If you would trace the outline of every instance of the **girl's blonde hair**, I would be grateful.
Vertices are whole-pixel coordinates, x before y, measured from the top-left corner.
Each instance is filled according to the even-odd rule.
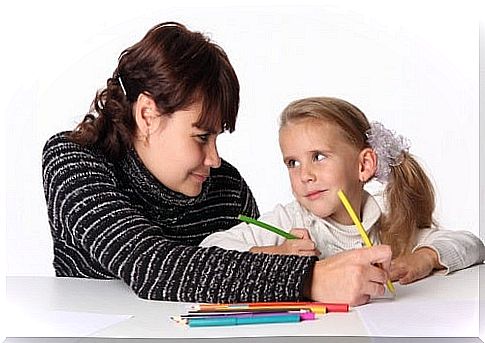
[[[387,203],[387,213],[382,215],[380,222],[379,238],[382,243],[390,245],[393,253],[393,258],[410,252],[416,241],[417,230],[435,225],[433,217],[435,202],[434,190],[430,180],[422,168],[412,155],[403,150],[402,162],[396,166],[392,166],[388,182],[385,188],[384,197]],[[310,118],[321,120],[334,124],[341,129],[344,138],[358,149],[370,148],[366,134],[370,127],[369,122],[364,113],[355,106],[343,100],[329,97],[312,97],[294,101],[283,110],[280,119],[280,130],[288,123]]]

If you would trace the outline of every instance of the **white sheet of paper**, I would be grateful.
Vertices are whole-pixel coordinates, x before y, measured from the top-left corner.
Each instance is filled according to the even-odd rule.
[[[6,319],[7,320],[6,337],[78,337],[89,336],[100,330],[125,320],[133,316],[130,315],[123,315],[101,314],[81,312],[57,311],[39,311],[26,313],[18,310],[10,311]]]
[[[407,303],[396,301],[385,301],[379,302],[379,301],[355,308],[371,336],[379,336],[388,335],[390,331],[395,336],[412,336],[417,334],[422,337],[477,337],[479,333],[478,321],[479,311],[478,302],[469,300],[459,301],[435,300]]]

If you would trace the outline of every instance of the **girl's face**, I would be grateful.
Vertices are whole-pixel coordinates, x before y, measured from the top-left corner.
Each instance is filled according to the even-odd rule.
[[[363,184],[359,181],[360,159],[359,150],[346,141],[339,127],[326,121],[310,118],[287,123],[280,131],[279,141],[284,161],[288,169],[293,193],[299,203],[314,214],[322,218],[329,218],[343,224],[352,224],[351,219],[339,199],[337,193],[339,189],[343,190],[356,211],[360,212]]]
[[[215,142],[219,133],[206,131],[195,126],[200,114],[200,104],[196,104],[184,110],[174,112],[171,117],[156,115],[152,124],[148,140],[143,132],[139,132],[140,139],[135,142],[135,148],[146,167],[161,183],[174,191],[190,196],[197,196],[201,192],[203,182],[209,177],[211,168],[219,168],[220,160]]]

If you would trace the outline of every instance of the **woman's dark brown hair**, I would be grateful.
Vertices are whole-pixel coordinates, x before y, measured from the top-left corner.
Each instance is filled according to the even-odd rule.
[[[237,77],[224,51],[201,33],[188,30],[184,25],[172,21],[157,25],[149,30],[142,40],[121,53],[118,65],[105,88],[97,92],[90,112],[69,136],[71,140],[80,144],[99,147],[110,159],[118,159],[131,147],[136,133],[136,123],[131,109],[141,93],[148,95],[155,101],[158,111],[163,115],[170,115],[176,111],[185,109],[197,101],[201,101],[202,108],[197,127],[213,132],[221,130],[234,131],[239,104],[239,85]]]

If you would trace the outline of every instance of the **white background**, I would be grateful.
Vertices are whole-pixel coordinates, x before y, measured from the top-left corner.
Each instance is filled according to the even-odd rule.
[[[323,95],[341,97],[358,106],[372,120],[380,120],[388,127],[408,137],[412,143],[411,152],[418,156],[432,177],[438,196],[436,217],[443,226],[452,229],[465,229],[479,235],[478,207],[479,77],[478,14],[481,10],[475,2],[401,1],[388,3],[384,1],[322,1],[302,4],[228,6],[218,2],[203,2],[204,6],[177,1],[177,6],[160,4],[156,1],[131,1],[124,4],[96,1],[44,3],[18,1],[2,11],[1,25],[2,39],[2,76],[0,80],[4,150],[0,158],[5,161],[5,182],[0,214],[5,223],[6,275],[53,275],[51,243],[41,178],[41,152],[45,140],[58,131],[72,129],[87,111],[95,93],[112,73],[122,50],[140,40],[149,28],[162,21],[178,21],[207,34],[226,51],[238,75],[241,86],[241,103],[236,132],[222,135],[219,140],[220,155],[237,166],[252,189],[262,212],[271,210],[276,203],[290,201],[292,197],[277,143],[277,117],[290,100],[302,97]]]

